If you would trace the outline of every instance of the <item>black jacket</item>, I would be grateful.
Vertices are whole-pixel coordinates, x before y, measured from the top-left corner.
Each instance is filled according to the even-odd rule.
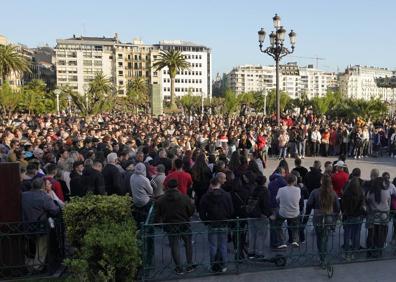
[[[103,195],[106,193],[105,188],[105,183],[103,175],[98,171],[92,168],[88,168],[84,170],[83,175],[83,184],[85,188],[87,193],[91,192],[96,195]]]
[[[256,199],[257,199],[257,208],[254,210],[252,214],[249,214],[249,217],[256,218],[260,218],[262,214],[268,217],[272,214],[272,211],[270,203],[269,190],[264,186],[257,186],[253,192],[250,197]]]
[[[304,178],[304,183],[310,193],[315,189],[319,188],[321,185],[321,181],[322,173],[320,169],[317,169],[313,167],[309,168],[311,169],[306,175],[305,180]]]
[[[165,194],[160,197],[155,204],[156,214],[156,222],[169,223],[180,223],[189,221],[194,212],[194,206],[191,202],[191,200],[188,196],[181,194],[178,189],[167,189]]]
[[[233,217],[234,209],[232,199],[230,194],[225,191],[221,189],[210,189],[203,197],[200,202],[199,208],[199,212],[201,220],[206,221],[218,221],[230,219]],[[210,223],[210,225],[214,227],[228,225],[223,223]]]
[[[120,171],[116,166],[111,164],[107,164],[104,168],[102,172],[105,182],[105,189],[108,195],[117,194],[122,194],[122,175]]]
[[[74,171],[72,171],[70,175],[71,180],[70,181],[70,194],[72,197],[75,196],[82,197],[86,195],[86,189],[83,183],[83,179],[82,175],[79,174]]]

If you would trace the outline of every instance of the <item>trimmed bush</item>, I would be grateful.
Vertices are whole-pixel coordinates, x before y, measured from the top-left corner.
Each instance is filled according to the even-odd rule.
[[[132,218],[132,199],[128,196],[119,196],[117,195],[105,196],[89,194],[83,198],[77,197],[72,198],[70,203],[65,206],[64,217],[68,239],[73,246],[79,248],[83,238],[88,229],[94,226],[106,223],[113,224],[117,224],[122,223]]]
[[[136,232],[134,223],[130,221],[122,224],[114,224],[116,225],[105,224],[91,227],[87,232],[83,239],[82,246],[79,257],[66,262],[71,268],[74,275],[79,281],[133,281],[138,267],[141,263],[139,251],[136,238],[132,235]]]
[[[67,233],[67,236],[73,246],[77,249],[72,259],[65,260],[65,264],[70,267],[72,274],[72,278],[81,281],[133,281],[135,277],[137,270],[141,263],[141,259],[136,234],[136,226],[132,216],[132,202],[130,196],[119,196],[115,195],[109,196],[87,195],[86,197],[80,198],[73,198],[71,202],[66,205],[64,214]]]

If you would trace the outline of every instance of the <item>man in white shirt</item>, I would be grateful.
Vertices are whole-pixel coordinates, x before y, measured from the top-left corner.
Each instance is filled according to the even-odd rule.
[[[281,229],[283,224],[286,219],[287,223],[289,229],[291,229],[292,237],[292,247],[299,247],[299,229],[298,231],[300,208],[301,190],[296,186],[297,180],[296,176],[293,174],[289,174],[286,179],[288,185],[279,189],[277,194],[276,199],[279,204],[279,209],[276,220],[277,232],[278,238],[278,242],[285,242],[284,238],[283,233]],[[287,247],[285,243],[280,243],[277,249],[282,249]]]

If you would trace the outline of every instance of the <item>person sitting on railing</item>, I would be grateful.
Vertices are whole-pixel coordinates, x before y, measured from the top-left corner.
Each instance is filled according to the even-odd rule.
[[[384,173],[383,177],[379,177],[372,181],[366,196],[368,216],[367,222],[368,224],[367,250],[368,249],[367,257],[377,258],[382,256],[382,250],[384,247],[387,236],[388,230],[389,216],[391,200],[392,195],[396,195],[396,188],[389,182],[389,173]]]
[[[340,211],[340,205],[339,200],[337,195],[333,189],[331,177],[329,174],[324,174],[322,177],[321,184],[320,188],[315,189],[311,193],[306,206],[306,211],[304,220],[304,224],[307,223],[312,210],[314,210],[313,223],[315,230],[317,242],[317,247],[319,254],[321,265],[324,265],[327,251],[328,235],[330,230],[336,221],[336,215],[338,215]]]
[[[187,266],[185,270],[187,272],[191,272],[195,270],[197,266],[192,263],[193,250],[192,247],[192,237],[190,224],[188,223],[195,210],[194,206],[188,196],[181,193],[178,189],[178,184],[176,179],[172,179],[168,181],[165,194],[160,197],[155,204],[156,212],[156,222],[164,223],[164,230],[167,232],[172,255],[172,257],[176,265],[175,272],[179,275],[183,274],[184,272],[180,259],[179,248],[179,239],[183,240],[186,252]]]
[[[199,209],[199,214],[202,221],[212,221],[207,223],[208,227],[208,235],[210,259],[211,266],[210,267],[210,271],[215,272],[227,272],[227,235],[228,223],[225,221],[232,218],[234,209],[230,194],[222,189],[217,178],[213,178],[210,183],[210,186],[207,193],[201,198]]]
[[[24,192],[22,194],[22,216],[23,222],[36,226],[37,222],[41,221],[46,224],[48,224],[48,216],[54,217],[58,215],[61,209],[56,205],[51,197],[44,191],[45,183],[44,178],[37,178],[32,183],[32,187],[30,191]],[[26,256],[26,264],[32,267],[33,270],[40,271],[44,269],[46,259],[48,250],[48,235],[41,230],[33,230],[38,232],[42,231],[42,234],[37,235],[35,239],[35,253],[34,258]]]

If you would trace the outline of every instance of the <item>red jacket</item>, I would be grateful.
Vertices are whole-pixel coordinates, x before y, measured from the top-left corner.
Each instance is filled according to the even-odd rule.
[[[257,139],[257,149],[261,151],[266,145],[267,140],[266,139],[264,136],[260,135],[259,135]]]
[[[345,185],[348,181],[349,177],[348,173],[342,170],[340,170],[333,174],[331,178],[332,178],[332,182],[334,191],[336,192],[339,197],[341,197],[343,189]]]
[[[192,185],[192,178],[190,174],[186,172],[182,171],[172,171],[174,172],[170,172],[166,177],[164,181],[164,185],[166,188],[167,182],[171,179],[176,179],[178,183],[178,188],[181,193],[185,195],[187,195],[188,187],[189,189]]]

